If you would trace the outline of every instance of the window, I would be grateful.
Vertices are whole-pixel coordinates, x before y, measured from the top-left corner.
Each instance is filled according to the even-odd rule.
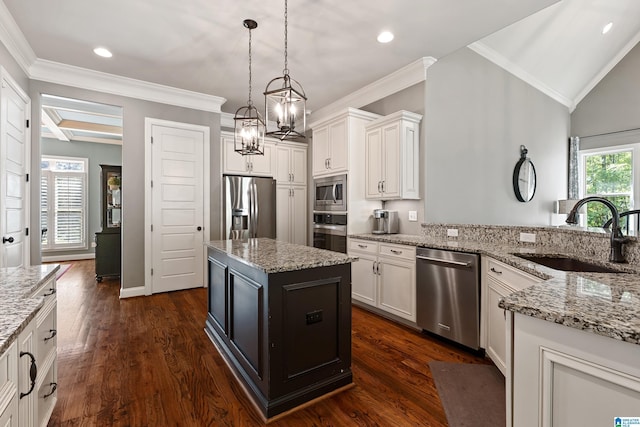
[[[581,167],[582,171],[581,178],[582,182],[581,188],[583,197],[594,196],[599,196],[609,199],[616,207],[620,213],[634,208],[634,148],[626,146],[615,149],[599,149],[582,151]],[[605,222],[611,218],[611,211],[601,203],[588,203],[586,209],[586,221],[583,225],[590,227],[602,227]],[[624,221],[621,225],[625,225]]]
[[[87,249],[87,180],[88,160],[83,158],[53,157],[42,157],[41,166],[41,224],[42,230],[41,241],[43,250],[78,249]]]

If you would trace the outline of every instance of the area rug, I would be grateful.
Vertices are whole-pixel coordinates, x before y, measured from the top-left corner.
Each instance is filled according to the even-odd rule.
[[[72,265],[73,264],[61,264],[56,274],[56,278],[58,281],[63,274],[67,272]]]
[[[502,427],[506,425],[505,380],[499,370],[493,365],[454,363],[431,361],[429,365],[450,427]]]

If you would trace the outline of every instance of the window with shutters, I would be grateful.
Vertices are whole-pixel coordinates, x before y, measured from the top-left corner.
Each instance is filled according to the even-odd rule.
[[[83,158],[57,157],[50,156],[41,158],[41,239],[43,251],[52,250],[87,249],[87,183],[88,159]]]

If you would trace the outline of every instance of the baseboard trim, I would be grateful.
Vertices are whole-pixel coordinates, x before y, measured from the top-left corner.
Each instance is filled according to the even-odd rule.
[[[70,261],[87,260],[91,259],[95,259],[95,253],[88,253],[84,254],[80,254],[62,255],[42,256],[42,262],[49,262]]]
[[[130,298],[133,297],[144,296],[145,294],[145,287],[143,286],[136,286],[138,287],[126,288],[121,288],[120,291],[120,299]]]

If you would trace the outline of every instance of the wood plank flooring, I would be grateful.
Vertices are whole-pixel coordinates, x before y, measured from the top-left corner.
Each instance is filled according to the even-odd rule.
[[[105,279],[101,284],[94,281],[94,261],[78,261],[58,281],[58,401],[48,426],[259,426],[264,424],[204,332],[207,305],[206,288],[119,300],[119,281]],[[274,422],[269,426],[447,426],[447,421],[428,367],[431,360],[477,363],[491,363],[486,360],[355,307],[352,316],[352,365],[355,387],[302,409]]]

